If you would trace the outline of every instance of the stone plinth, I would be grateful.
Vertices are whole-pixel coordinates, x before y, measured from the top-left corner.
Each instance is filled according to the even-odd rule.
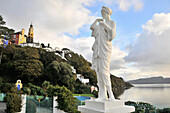
[[[80,113],[128,113],[133,112],[135,111],[135,107],[131,106],[128,106],[124,105],[124,102],[120,100],[110,101],[101,101],[87,100],[86,102],[85,100],[85,105],[83,106],[78,106],[78,110],[82,112]]]
[[[53,113],[67,113],[61,110],[56,108],[57,105],[58,107],[58,102],[55,100],[59,97],[54,96],[53,99]]]

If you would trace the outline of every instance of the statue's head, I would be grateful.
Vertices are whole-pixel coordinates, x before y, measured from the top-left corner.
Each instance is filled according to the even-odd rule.
[[[108,15],[109,17],[112,13],[112,10],[108,7],[104,7],[103,5],[101,12],[103,18],[107,18]]]

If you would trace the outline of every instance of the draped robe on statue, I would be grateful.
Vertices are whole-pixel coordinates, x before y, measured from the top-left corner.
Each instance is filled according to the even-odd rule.
[[[108,31],[103,27],[105,26],[100,25],[96,25],[92,28],[92,36],[95,37],[95,43],[94,43],[92,48],[93,52],[92,67],[96,67],[95,68],[94,70],[96,71],[98,83],[103,84],[107,86],[111,85],[110,76],[110,64],[111,60],[112,46],[112,41],[115,36],[115,27],[114,21],[109,21],[111,22],[107,25],[109,26],[111,30],[109,31]]]

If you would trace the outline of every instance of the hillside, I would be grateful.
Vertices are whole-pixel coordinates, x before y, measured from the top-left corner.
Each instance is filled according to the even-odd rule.
[[[90,82],[91,84],[96,86],[97,82],[96,76],[97,76],[95,72],[92,69],[91,71],[90,65],[91,67],[91,63],[84,59],[82,55],[77,55],[79,54],[69,51],[71,52],[66,53],[66,55],[65,56],[69,63],[74,66],[74,67],[77,71],[77,74],[82,74],[85,78],[89,78],[90,80]],[[124,81],[123,78],[117,77],[111,74],[111,81],[112,87],[114,94],[116,97],[123,93],[124,90],[129,88],[134,86],[129,83]]]
[[[2,61],[0,65],[0,78],[1,76],[3,82],[14,83],[17,81],[15,80],[21,79],[23,84],[32,83],[37,85],[41,85],[45,80],[50,82],[53,85],[66,86],[69,90],[74,91],[75,91],[77,87],[81,90],[81,87],[86,87],[86,89],[90,89],[83,84],[79,84],[79,82],[76,82],[76,74],[80,74],[85,77],[83,78],[88,78],[90,82],[89,85],[92,85],[97,86],[97,81],[95,72],[90,68],[91,64],[91,63],[86,60],[83,56],[73,52],[68,49],[66,49],[65,54],[65,59],[63,59],[59,56],[57,55],[53,52],[48,52],[45,50],[41,48],[26,47],[22,47],[13,45],[10,45],[5,48],[0,48],[0,52],[2,52]],[[132,85],[126,82],[121,78],[115,77],[117,76],[112,75],[111,77],[111,81],[114,92],[115,93],[120,92],[120,90],[123,90],[127,88],[130,88]],[[71,66],[72,66],[76,69],[76,73],[73,73],[72,70]],[[78,84],[80,85],[75,85]]]
[[[124,78],[118,77],[117,77],[111,74],[111,79],[112,87],[115,97],[117,97],[123,93],[125,89],[129,89],[130,88],[134,86],[129,83],[130,82],[126,82],[122,79]]]
[[[161,76],[159,77],[155,77],[145,78],[135,79],[137,80],[132,80],[128,81],[129,83],[134,84],[170,84],[170,78],[164,78]]]

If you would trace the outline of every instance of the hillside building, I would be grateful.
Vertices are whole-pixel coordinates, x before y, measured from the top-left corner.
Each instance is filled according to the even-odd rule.
[[[77,79],[79,79],[82,83],[87,84],[89,83],[89,79],[85,79],[84,76],[80,75],[82,74],[77,74]]]
[[[26,35],[25,34],[25,29],[22,29],[22,31],[17,32],[12,35],[13,36],[11,40],[11,42],[15,44],[15,45],[19,45],[29,43],[33,43],[33,36],[34,32],[33,31],[33,26],[31,22],[31,24],[28,32],[28,36]]]
[[[11,42],[15,44],[15,45],[19,45],[23,43],[26,43],[27,36],[25,34],[25,29],[21,29],[23,30],[19,32],[17,32],[12,35],[13,37],[11,40]]]
[[[29,47],[42,48],[40,43],[39,42],[37,43],[24,43],[18,44],[22,47],[29,46]]]
[[[1,33],[0,40],[0,47],[5,47],[9,44],[11,43],[9,39],[9,36],[5,35],[2,35]]]

